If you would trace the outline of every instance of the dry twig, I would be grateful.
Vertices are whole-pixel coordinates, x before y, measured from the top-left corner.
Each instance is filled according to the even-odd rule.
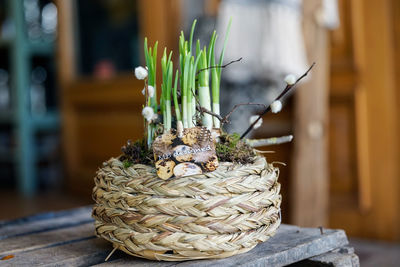
[[[308,74],[314,66],[315,65],[315,61],[310,67],[303,75],[298,78],[294,84],[287,84],[286,88],[283,91],[274,101],[280,100],[285,94],[286,94],[294,87],[298,84],[298,82],[308,75]],[[254,127],[257,123],[262,117],[264,115],[271,110],[271,107],[269,105],[259,116],[248,128],[241,136],[240,139],[243,139]]]
[[[239,62],[242,60],[242,57],[238,58],[240,59],[233,60],[226,64],[221,66],[216,65],[201,69],[197,71],[196,76],[201,72],[209,69],[218,68],[224,68],[234,63]]]

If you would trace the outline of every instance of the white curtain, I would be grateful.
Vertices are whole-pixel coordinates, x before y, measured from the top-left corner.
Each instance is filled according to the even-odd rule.
[[[228,44],[224,62],[228,62],[242,57],[242,62],[231,66],[223,71],[224,78],[234,82],[242,82],[249,81],[253,79],[263,80],[264,79],[268,80],[280,78],[289,73],[298,75],[302,74],[307,67],[306,57],[303,38],[301,20],[301,0],[223,0],[220,6],[217,23],[217,32],[221,34],[217,47],[221,49],[227,25],[230,18],[232,18],[232,25]]]

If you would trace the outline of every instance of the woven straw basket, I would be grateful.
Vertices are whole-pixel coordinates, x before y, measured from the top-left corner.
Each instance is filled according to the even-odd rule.
[[[280,185],[277,181],[279,173],[279,169],[268,163],[263,157],[257,156],[253,164],[242,165],[222,162],[216,171],[199,175],[170,179],[165,181],[158,178],[154,167],[140,164],[125,168],[122,162],[114,158],[104,163],[102,168],[97,172],[93,194],[96,204],[93,209],[93,216],[97,235],[113,243],[114,247],[134,256],[155,260],[176,261],[211,258],[223,258],[249,251],[259,243],[265,241],[275,233],[280,224]]]

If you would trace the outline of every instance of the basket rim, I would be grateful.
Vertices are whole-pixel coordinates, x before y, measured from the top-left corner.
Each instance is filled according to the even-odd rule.
[[[174,197],[195,197],[199,195],[220,195],[224,194],[231,195],[263,191],[273,186],[279,175],[279,169],[272,164],[268,163],[263,157],[258,157],[256,162],[252,164],[241,165],[234,169],[228,172],[225,170],[233,164],[226,165],[222,164],[215,172],[183,177],[174,177],[167,180],[163,180],[157,177],[155,167],[141,164],[136,164],[124,169],[123,163],[116,158],[112,158],[103,164],[103,167],[96,172],[94,193],[99,187],[106,191],[116,191],[134,194],[141,194]],[[113,176],[119,179],[110,178]]]

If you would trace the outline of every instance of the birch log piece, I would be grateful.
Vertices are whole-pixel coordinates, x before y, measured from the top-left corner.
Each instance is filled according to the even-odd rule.
[[[289,136],[275,137],[263,139],[245,139],[247,144],[253,147],[259,147],[263,146],[276,145],[280,144],[287,143],[291,142],[293,139],[293,135],[287,135]]]
[[[186,163],[181,163],[175,166],[174,170],[173,171],[175,176],[178,177],[187,176],[191,175],[202,174],[202,172],[201,168],[197,165],[193,163],[185,162]]]
[[[165,180],[173,176],[174,172],[173,170],[174,170],[175,165],[176,165],[174,161],[170,159],[164,159],[157,161],[156,166],[157,174],[161,179]]]

